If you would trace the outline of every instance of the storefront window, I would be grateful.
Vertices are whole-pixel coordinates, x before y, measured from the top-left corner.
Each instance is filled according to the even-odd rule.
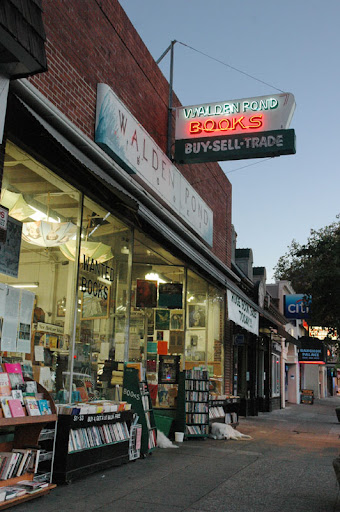
[[[21,362],[24,369],[24,373],[38,381],[57,398],[61,398],[60,392],[65,388],[74,322],[77,262],[64,251],[68,244],[76,246],[79,238],[81,194],[54,174],[50,170],[9,141],[6,147],[3,179],[1,193],[1,204],[9,209],[9,220],[6,244],[1,244],[0,265],[0,306],[2,325],[1,350],[2,362]]]
[[[132,273],[132,286],[129,343],[129,362],[142,362],[145,369],[154,406],[169,408],[175,407],[177,394],[178,372],[184,356],[184,268],[180,261],[157,244],[140,233],[136,233],[135,237]]]
[[[272,396],[275,397],[280,396],[280,384],[281,380],[280,375],[280,357],[274,354],[272,354]]]
[[[224,321],[224,297],[222,292],[216,288],[210,285],[203,279],[191,271],[187,272],[187,302],[186,307],[187,311],[187,315],[185,351],[185,367],[189,369],[199,365],[207,365],[210,378],[210,391],[213,393],[223,393],[223,343]]]
[[[112,215],[107,210],[85,197],[83,209],[79,263],[77,327],[73,363],[73,383],[82,400],[93,398],[118,398],[117,387],[122,385],[123,369],[121,362],[126,361],[125,346],[126,348],[130,287],[129,262],[131,251],[132,234],[130,229]],[[72,254],[76,251],[73,243],[67,248]]]

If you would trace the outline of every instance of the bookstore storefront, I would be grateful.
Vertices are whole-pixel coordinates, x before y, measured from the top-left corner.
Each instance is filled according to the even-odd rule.
[[[103,398],[115,399],[123,382],[122,361],[142,362],[152,391],[153,405],[170,409],[176,406],[177,386],[177,370],[202,365],[208,368],[210,379],[210,390],[223,393],[223,355],[225,298],[223,290],[210,283],[140,229],[134,227],[128,216],[113,214],[106,201],[82,193],[75,180],[71,183],[62,178],[63,161],[48,162],[34,155],[17,140],[13,142],[9,133],[5,153],[4,170],[0,204],[9,210],[6,250],[0,259],[0,284],[2,320],[1,353],[3,361],[22,363],[26,373],[42,384],[58,402]]]

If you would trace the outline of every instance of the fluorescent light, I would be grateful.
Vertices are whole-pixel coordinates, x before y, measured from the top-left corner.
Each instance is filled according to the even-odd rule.
[[[15,288],[37,288],[39,285],[39,283],[37,282],[33,283],[22,283],[8,284],[11,286]]]
[[[158,274],[156,273],[151,273],[153,272],[146,274],[145,277],[146,280],[155,281],[157,281],[159,283],[165,283],[166,281],[160,278]]]

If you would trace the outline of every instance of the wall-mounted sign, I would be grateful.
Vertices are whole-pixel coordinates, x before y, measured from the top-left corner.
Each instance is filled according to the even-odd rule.
[[[259,334],[259,313],[249,304],[238,295],[227,289],[228,318],[230,320],[234,321],[238,325],[244,328],[244,329],[257,335]]]
[[[205,138],[185,139],[176,141],[175,150],[175,159],[177,163],[198,163],[218,161],[260,158],[265,158],[296,153],[295,137],[295,133],[293,129],[281,130],[242,134]]]
[[[322,341],[314,338],[305,337],[300,338],[301,346],[299,350],[299,362],[302,363],[321,364],[325,364],[325,349],[324,345]]]
[[[321,340],[323,340],[328,337],[330,339],[334,341],[338,340],[337,332],[332,330],[331,335],[329,328],[322,327],[316,326],[311,326],[313,327],[309,327],[309,336],[311,337],[315,337]]]
[[[175,136],[176,140],[224,136],[229,135],[288,129],[296,106],[294,96],[290,93],[283,93],[274,95],[248,98],[222,102],[182,107],[176,109],[176,129]]]
[[[292,294],[288,295],[284,295],[284,316],[287,318],[292,318],[296,319],[309,318],[309,313],[311,305],[311,297],[308,297],[303,294]]]
[[[158,196],[166,206],[171,208],[179,217],[210,245],[212,245],[213,237],[213,212],[179,171],[161,150],[155,142],[114,93],[110,87],[104,84],[98,84],[97,95],[95,142],[128,172],[141,182],[147,188]]]
[[[295,154],[295,135],[294,130],[288,130],[295,108],[295,98],[290,92],[275,95],[256,97],[209,104],[181,107],[176,109],[175,160],[179,163],[196,163],[254,158],[269,157],[291,154]]]

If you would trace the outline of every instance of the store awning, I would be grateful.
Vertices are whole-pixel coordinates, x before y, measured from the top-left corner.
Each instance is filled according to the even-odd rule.
[[[40,129],[40,141],[44,139],[46,145],[48,136],[64,149],[72,160],[77,162],[84,167],[107,187],[127,205],[132,209],[138,211],[138,204],[131,195],[122,188],[111,176],[106,173],[94,162],[89,158],[69,140],[60,133],[50,124],[21,99],[12,95],[9,100],[9,108],[14,108],[23,115],[30,118],[31,133],[25,136],[37,138],[38,131],[34,132],[33,122],[39,123]],[[13,123],[18,123],[17,117]],[[41,148],[42,155],[45,147]],[[14,134],[19,127],[15,127]],[[41,134],[41,128],[45,132]],[[9,126],[11,122],[9,119]]]
[[[70,155],[74,155],[79,161],[93,173],[122,194],[123,199],[129,200],[135,210],[139,225],[149,226],[148,231],[150,235],[155,233],[172,246],[184,261],[190,260],[208,279],[210,278],[223,288],[236,286],[232,281],[239,282],[238,278],[229,267],[213,254],[209,247],[179,221],[177,217],[154,197],[149,194],[147,190],[129,175],[96,144],[79,129],[26,80],[19,80],[12,84],[12,89],[26,110],[35,121],[39,123],[50,137],[67,150]]]

